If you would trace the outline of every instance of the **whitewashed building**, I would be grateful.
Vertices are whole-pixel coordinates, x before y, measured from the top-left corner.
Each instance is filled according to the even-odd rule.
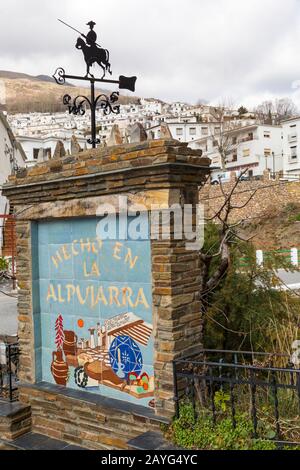
[[[163,103],[160,101],[152,99],[146,99],[142,98],[141,101],[141,107],[144,111],[145,113],[150,114],[162,114],[163,110]]]
[[[23,148],[26,158],[26,165],[29,166],[36,163],[38,159],[41,161],[45,161],[52,158],[58,141],[62,141],[64,145],[66,152],[71,152],[71,144],[72,132],[62,132],[60,133],[56,133],[56,135],[40,136],[24,136],[20,135],[16,138]],[[81,136],[76,138],[83,150],[87,144],[85,137]]]
[[[283,134],[283,165],[284,175],[292,179],[294,177],[300,177],[300,117],[296,117],[282,122]]]
[[[9,203],[6,197],[2,196],[2,186],[7,180],[10,175],[19,168],[24,167],[25,163],[26,157],[22,148],[15,138],[4,114],[0,110],[0,215],[8,215],[10,211]],[[3,229],[4,219],[0,217],[0,252],[2,245]]]
[[[205,123],[199,122],[195,116],[190,117],[181,117],[180,119],[172,117],[166,117],[160,120],[167,124],[170,130],[172,137],[177,140],[183,142],[192,142],[200,139],[205,138],[210,134],[210,129],[209,125]],[[160,139],[160,130],[161,124],[159,123],[155,125],[146,129],[149,139]]]
[[[228,139],[227,147],[229,154],[227,157],[226,170],[229,172],[236,172],[237,174],[248,169],[247,176],[252,177],[257,177],[262,176],[265,170],[269,170],[273,174],[283,170],[283,130],[281,126],[263,125],[258,125],[254,125],[239,127],[233,129],[227,133]],[[195,142],[189,142],[193,148],[202,149],[204,155],[211,159],[213,168],[221,168],[221,157],[217,147],[218,132],[213,135],[210,135]]]

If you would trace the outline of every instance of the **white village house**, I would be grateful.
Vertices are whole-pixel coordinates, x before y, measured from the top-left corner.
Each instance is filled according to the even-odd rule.
[[[229,172],[234,172],[239,173],[248,168],[247,176],[252,177],[262,176],[265,170],[269,170],[272,174],[283,170],[283,149],[282,145],[283,139],[283,130],[281,126],[263,125],[258,124],[234,128],[228,132],[229,141],[228,148],[229,154],[226,159],[227,160],[226,169]],[[218,133],[215,131],[215,135],[211,135],[190,143],[190,146],[197,149],[202,149],[204,155],[211,159],[213,167],[221,168],[221,157],[218,151],[217,146]]]
[[[8,201],[2,194],[2,185],[7,181],[8,177],[17,169],[25,166],[26,157],[21,145],[17,141],[14,136],[4,114],[0,110],[0,215],[7,215],[10,213],[10,209]],[[4,219],[0,216],[0,254],[1,251],[3,236]]]
[[[71,143],[72,133],[66,132],[64,133],[60,132],[55,135],[35,136],[23,136],[21,135],[16,138],[24,150],[26,158],[26,166],[29,166],[41,161],[45,161],[52,158],[54,154],[56,147],[58,141],[62,141],[64,145],[65,151],[71,153]],[[86,145],[86,137],[76,137],[78,142],[83,150]]]
[[[300,176],[300,117],[296,117],[282,122],[283,134],[283,142],[284,164],[284,172],[287,177],[291,178]]]

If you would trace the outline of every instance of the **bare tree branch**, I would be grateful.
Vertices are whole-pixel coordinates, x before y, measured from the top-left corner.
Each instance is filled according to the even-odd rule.
[[[237,233],[236,229],[245,222],[245,218],[241,219],[234,223],[230,221],[230,216],[233,210],[242,209],[247,206],[254,197],[258,190],[259,189],[254,189],[252,193],[244,204],[240,205],[233,204],[232,200],[235,196],[239,185],[248,169],[245,169],[239,176],[227,194],[221,181],[220,186],[221,192],[224,200],[217,212],[211,217],[206,219],[206,221],[211,221],[215,220],[219,228],[218,249],[214,252],[200,253],[200,257],[203,263],[203,277],[201,289],[201,296],[203,300],[215,289],[226,274],[230,265],[231,258],[230,255],[230,247],[235,241],[239,240],[245,242],[249,241],[256,236],[254,235],[248,239],[244,239]],[[216,268],[212,274],[210,274],[212,259],[221,258]]]

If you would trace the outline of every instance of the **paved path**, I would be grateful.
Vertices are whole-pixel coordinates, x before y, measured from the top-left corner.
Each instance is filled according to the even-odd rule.
[[[0,292],[0,335],[7,335],[12,336],[17,334],[17,299],[15,298],[9,297],[5,295]]]
[[[7,443],[13,445],[16,449],[23,450],[89,450],[80,446],[71,444],[67,442],[45,436],[38,433],[31,432],[22,436],[11,442]]]

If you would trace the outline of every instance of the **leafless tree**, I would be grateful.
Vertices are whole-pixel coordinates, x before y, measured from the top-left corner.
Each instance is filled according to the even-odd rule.
[[[223,200],[217,212],[210,217],[206,219],[206,223],[215,222],[218,227],[218,241],[213,252],[200,252],[200,257],[202,261],[202,282],[200,287],[202,303],[205,315],[209,296],[217,287],[226,274],[230,265],[231,257],[230,245],[239,240],[244,242],[249,241],[252,237],[248,239],[243,239],[238,233],[238,227],[244,223],[246,219],[242,219],[234,223],[231,220],[233,210],[241,210],[247,206],[257,193],[258,189],[251,191],[251,193],[244,203],[237,205],[234,201],[239,186],[248,169],[242,172],[228,192],[225,191],[224,186],[220,181],[220,188]],[[211,270],[212,264],[215,259],[219,260],[213,271]]]
[[[220,157],[221,168],[224,170],[229,157],[237,148],[237,142],[233,138],[231,131],[240,127],[240,123],[235,114],[234,116],[234,109],[233,102],[229,99],[225,99],[216,107],[211,108],[211,113],[214,123],[216,124],[214,129],[215,129],[212,133],[213,144],[218,153]]]
[[[280,124],[281,121],[295,116],[299,113],[294,102],[289,98],[282,98],[271,101],[265,101],[256,107],[255,109],[259,122],[266,124]]]
[[[203,98],[199,98],[196,102],[196,106],[200,106],[202,105],[206,106],[208,104],[208,100],[207,100]]]
[[[200,254],[200,258],[202,262],[202,279],[200,287],[201,305],[201,310],[203,321],[203,332],[205,332],[207,323],[212,318],[209,318],[209,310],[211,297],[228,273],[231,261],[231,245],[239,240],[245,242],[251,239],[243,239],[237,232],[239,227],[245,220],[241,220],[235,223],[231,222],[231,215],[234,210],[240,210],[247,206],[256,194],[257,190],[253,190],[250,195],[243,204],[236,204],[234,200],[243,177],[249,169],[245,169],[240,175],[227,193],[224,186],[220,181],[220,188],[223,200],[218,210],[213,215],[206,219],[207,223],[215,222],[218,227],[218,239],[213,247],[208,251],[201,250]],[[195,388],[197,396],[201,404],[205,404],[208,400],[207,389],[204,379],[195,380]],[[196,366],[193,369],[195,374],[204,375],[205,366]],[[222,312],[225,316],[227,312]]]
[[[294,117],[298,114],[298,110],[297,107],[293,101],[289,98],[283,98],[275,101],[275,112],[279,120],[279,122],[284,119],[288,119],[289,118]]]

